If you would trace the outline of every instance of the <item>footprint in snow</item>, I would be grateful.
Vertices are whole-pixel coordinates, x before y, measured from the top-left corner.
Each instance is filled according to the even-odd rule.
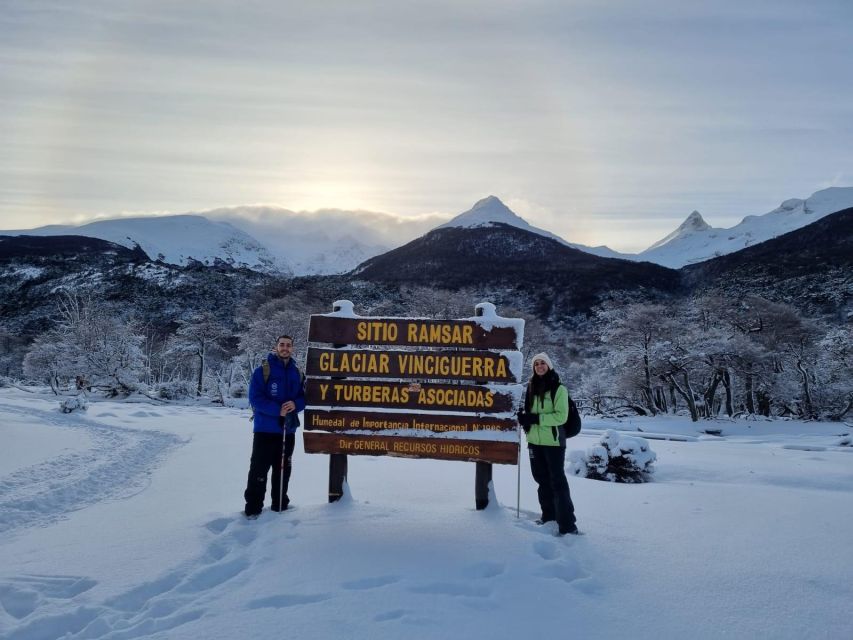
[[[482,562],[469,566],[463,569],[463,571],[468,577],[476,579],[494,578],[504,573],[506,567],[504,563],[498,562]]]
[[[553,560],[559,557],[559,548],[555,543],[548,541],[536,541],[533,546],[535,553],[545,560]]]
[[[221,534],[228,526],[232,521],[232,519],[222,517],[224,518],[217,518],[205,524],[204,527],[212,533],[217,534]]]
[[[555,578],[563,581],[567,583],[571,583],[577,580],[588,578],[590,574],[585,571],[576,559],[570,557],[564,559],[559,562],[550,564],[541,568],[537,571],[537,575],[547,578]]]
[[[490,596],[492,592],[488,587],[481,585],[473,585],[460,583],[446,582],[436,582],[419,586],[411,587],[409,591],[417,593],[437,595],[460,596],[483,598]]]
[[[408,613],[406,609],[397,609],[384,612],[376,615],[373,619],[376,622],[382,622],[400,619]]]
[[[247,609],[276,608],[285,608],[321,602],[329,600],[332,596],[328,594],[281,594],[250,601],[247,605]]]
[[[58,600],[68,600],[94,587],[98,583],[90,578],[72,576],[26,575],[13,578],[4,584],[0,584],[0,604],[7,613],[18,620],[27,616],[46,603]]]
[[[342,588],[349,590],[364,590],[376,588],[399,582],[400,578],[396,576],[378,576],[341,583]]]

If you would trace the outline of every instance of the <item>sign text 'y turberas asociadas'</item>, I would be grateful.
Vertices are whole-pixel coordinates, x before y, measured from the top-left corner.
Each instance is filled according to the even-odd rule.
[[[355,455],[383,455],[512,464],[517,464],[518,448],[514,413],[521,400],[521,348],[524,320],[498,317],[489,303],[478,304],[478,317],[455,320],[361,317],[353,314],[351,302],[335,302],[336,313],[311,316],[306,371],[308,377],[304,443],[306,452]]]

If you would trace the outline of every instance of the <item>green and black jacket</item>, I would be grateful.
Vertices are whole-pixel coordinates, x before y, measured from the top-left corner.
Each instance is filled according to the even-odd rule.
[[[566,423],[569,413],[569,395],[566,387],[560,384],[555,393],[553,401],[550,392],[546,391],[544,397],[534,396],[528,387],[525,405],[529,405],[529,412],[539,415],[539,425],[532,425],[526,436],[529,444],[549,446],[560,446],[559,427]]]

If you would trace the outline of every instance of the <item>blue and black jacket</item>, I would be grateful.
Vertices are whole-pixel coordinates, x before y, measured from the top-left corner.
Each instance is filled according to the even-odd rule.
[[[305,409],[305,396],[302,374],[292,358],[288,360],[286,367],[275,353],[267,355],[270,371],[269,379],[264,383],[263,366],[256,367],[249,386],[249,399],[254,412],[253,431],[257,433],[281,433],[282,429],[280,412],[282,403],[293,400],[297,410],[287,415],[285,432],[289,434],[294,433],[299,425],[298,413]]]

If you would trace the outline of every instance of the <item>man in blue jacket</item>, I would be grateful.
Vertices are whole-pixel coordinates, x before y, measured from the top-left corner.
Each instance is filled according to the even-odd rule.
[[[298,414],[305,406],[304,385],[302,375],[292,358],[293,342],[291,336],[283,335],[276,339],[275,352],[269,354],[264,362],[254,372],[249,387],[249,399],[254,412],[253,445],[249,472],[245,494],[245,517],[255,518],[261,513],[266,493],[267,475],[271,467],[273,471],[271,478],[272,511],[282,511],[287,509],[289,502],[287,493],[291,470],[291,458],[294,450],[296,429],[299,425]]]

